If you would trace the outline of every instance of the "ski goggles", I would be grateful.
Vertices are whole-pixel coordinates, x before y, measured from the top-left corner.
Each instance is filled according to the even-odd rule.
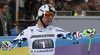
[[[48,11],[45,11],[47,12],[43,15],[47,18],[51,18],[53,21],[54,15],[55,14],[53,14]]]

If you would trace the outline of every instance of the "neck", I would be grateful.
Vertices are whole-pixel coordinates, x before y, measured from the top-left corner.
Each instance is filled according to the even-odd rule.
[[[45,26],[41,23],[40,18],[37,23],[39,26],[43,27]]]
[[[1,13],[4,17],[6,15],[0,12],[0,15]]]

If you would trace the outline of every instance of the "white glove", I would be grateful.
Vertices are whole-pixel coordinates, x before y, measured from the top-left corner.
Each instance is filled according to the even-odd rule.
[[[1,44],[1,49],[3,50],[7,50],[9,46],[7,42],[8,41],[3,41]]]
[[[86,36],[90,36],[91,38],[95,37],[96,33],[96,30],[93,28],[88,29],[84,30],[85,37]]]

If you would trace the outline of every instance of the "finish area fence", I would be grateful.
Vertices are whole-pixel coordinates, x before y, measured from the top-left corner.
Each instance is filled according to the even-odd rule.
[[[87,35],[87,37],[77,40],[67,40],[58,38],[56,41],[56,48],[55,51],[56,49],[56,54],[54,55],[88,55],[88,48],[89,42],[89,38]],[[29,49],[27,43],[27,41],[25,42],[23,44],[22,43],[20,48],[19,46],[14,49],[13,49],[9,51],[8,49],[6,55],[31,55],[29,53]],[[90,51],[90,55],[100,55],[100,34],[98,34],[93,38],[92,38],[91,42],[92,42]],[[0,37],[0,44],[1,42],[7,40],[5,41],[10,41],[14,39],[15,38],[17,37],[15,36],[10,36],[6,37]],[[4,55],[4,51],[0,49],[0,55]]]
[[[96,33],[100,34],[100,16],[56,16],[52,22],[52,25],[59,27],[67,31],[72,32],[79,31],[83,31],[85,29],[91,28],[95,28],[96,29]]]

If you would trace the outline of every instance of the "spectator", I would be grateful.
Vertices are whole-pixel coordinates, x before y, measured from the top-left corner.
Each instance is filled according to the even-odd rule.
[[[85,16],[84,12],[85,11],[81,9],[83,8],[79,5],[78,5],[75,7],[74,16]]]
[[[84,11],[88,11],[88,7],[87,2],[83,2],[82,4],[81,2],[81,7]]]
[[[88,3],[88,7],[89,11],[91,11],[95,10],[94,4],[93,1],[89,1]]]
[[[11,35],[9,27],[8,23],[9,25],[8,20],[6,17],[6,15],[8,10],[7,7],[7,2],[0,2],[0,36],[8,36],[9,35],[10,36]]]
[[[48,2],[48,0],[42,0],[41,5],[47,4]]]
[[[100,2],[100,0],[97,1]]]
[[[59,9],[60,11],[64,9],[64,7],[61,1],[57,1],[56,4],[55,8],[58,12]]]
[[[64,10],[69,11],[73,10],[72,9],[72,3],[73,5],[72,1],[68,1],[64,3]]]
[[[100,2],[99,0],[93,0],[94,4],[97,4],[95,3]]]
[[[100,11],[100,2],[97,2],[95,5],[95,9],[96,11]]]
[[[50,0],[49,3],[50,4],[54,7],[55,7],[55,1],[54,0]]]

